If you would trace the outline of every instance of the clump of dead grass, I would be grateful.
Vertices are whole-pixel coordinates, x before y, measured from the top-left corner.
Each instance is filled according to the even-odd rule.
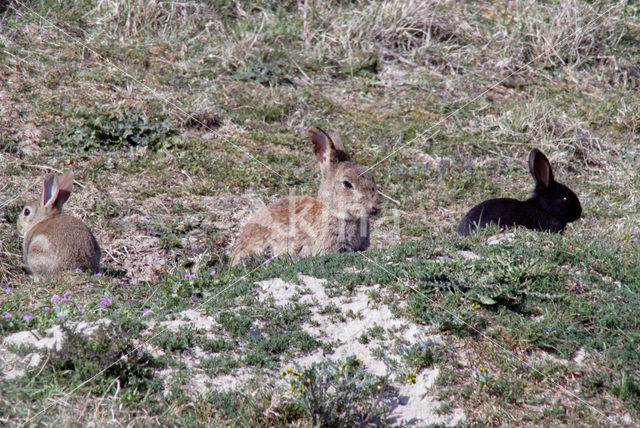
[[[20,258],[13,254],[8,250],[7,246],[4,242],[0,241],[0,286],[10,286],[17,283],[17,280],[21,272],[18,272],[15,261]]]
[[[498,116],[486,116],[480,127],[493,142],[496,150],[503,151],[507,157],[520,155],[520,151],[513,150],[513,145],[526,145],[527,152],[532,146],[548,152],[561,152],[566,163],[597,168],[606,168],[615,158],[619,154],[617,146],[595,134],[585,123],[572,117],[549,102],[543,101],[534,101],[520,104],[515,108],[504,112]]]
[[[141,33],[148,32],[157,35],[166,36],[186,28],[194,29],[201,28],[211,16],[216,14],[212,7],[202,2],[181,2],[150,0],[105,0],[98,2],[96,7],[86,13],[87,21],[113,37],[124,38],[132,38]]]
[[[357,45],[359,49],[368,50],[378,48],[389,54],[407,52],[429,46],[437,42],[457,42],[464,40],[469,26],[457,17],[445,10],[440,2],[432,1],[419,1],[415,0],[403,1],[392,0],[379,3],[369,3],[363,8],[355,8],[340,19],[332,19],[327,34],[317,34],[316,38],[330,43],[334,41],[345,52],[353,51]]]
[[[491,46],[509,63],[548,66],[579,66],[604,57],[617,47],[625,33],[623,4],[603,1],[596,1],[592,3],[576,0],[565,0],[543,3],[531,0],[516,0],[507,3],[501,12],[498,8],[494,13],[502,13],[503,25],[498,25]]]
[[[406,63],[412,63],[411,57],[436,46],[447,51],[452,51],[463,48],[477,38],[477,32],[463,14],[455,13],[453,3],[447,2],[410,0],[406,1],[391,0],[380,2],[357,2],[349,8],[326,7],[316,3],[307,3],[302,7],[303,31],[302,37],[306,45],[313,48],[317,55],[332,58],[338,62],[353,61],[353,57],[361,54],[378,55],[389,61],[397,60]]]

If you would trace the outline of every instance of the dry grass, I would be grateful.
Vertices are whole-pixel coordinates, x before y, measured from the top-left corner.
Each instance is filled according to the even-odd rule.
[[[492,136],[496,151],[501,151],[501,146],[506,149],[505,157],[509,157],[513,154],[523,155],[532,144],[544,151],[555,153],[555,160],[565,164],[573,163],[572,168],[580,168],[607,167],[619,154],[620,149],[618,145],[600,138],[589,128],[587,124],[571,117],[552,103],[546,102],[534,102],[517,105],[513,110],[510,109],[482,124],[486,133]],[[514,150],[514,146],[519,149]]]
[[[640,17],[638,8],[629,2],[562,0],[542,2],[522,0],[472,2],[424,0],[351,1],[325,0],[298,2],[100,0],[92,3],[45,1],[0,7],[0,285],[35,291],[27,309],[44,305],[51,287],[65,291],[67,283],[37,284],[24,272],[15,220],[24,199],[35,195],[44,172],[62,169],[70,160],[79,182],[67,208],[92,228],[102,244],[106,282],[85,287],[91,297],[102,291],[137,294],[149,287],[164,287],[167,274],[226,267],[228,253],[244,221],[263,204],[289,194],[314,194],[319,172],[304,133],[309,124],[337,129],[358,163],[369,166],[385,195],[382,215],[373,223],[372,245],[387,250],[407,241],[444,241],[451,237],[454,225],[471,205],[493,196],[526,197],[533,186],[525,161],[530,148],[538,147],[550,157],[557,179],[577,191],[585,209],[583,219],[571,225],[564,237],[574,243],[600,242],[614,248],[630,248],[631,232],[640,229],[639,160]],[[151,120],[168,119],[170,129],[158,147],[98,138],[91,128],[95,122],[110,123],[123,111],[143,112]],[[79,420],[89,423],[110,423],[112,416],[133,417],[112,408],[109,394],[102,402],[81,406],[73,397],[68,400]],[[480,403],[471,399],[467,407],[481,406],[481,416],[498,424],[512,424],[498,398]],[[623,404],[607,394],[600,404],[617,412]],[[157,423],[142,411],[130,423]],[[553,391],[552,384],[535,386],[540,397]],[[518,417],[538,411],[523,407],[514,412]],[[474,358],[482,359],[486,349],[481,342]],[[456,251],[462,243],[453,243],[445,251]],[[113,286],[119,278],[127,281],[124,287]],[[84,142],[95,143],[88,151],[81,148]],[[565,395],[558,403],[572,405]],[[564,421],[548,416],[552,424]]]
[[[128,39],[135,39],[140,36],[167,39],[184,30],[193,31],[206,27],[208,22],[215,16],[210,5],[203,2],[180,2],[152,0],[148,1],[138,0],[101,0],[95,7],[84,14],[83,18],[89,26],[100,35],[104,35],[124,42]]]
[[[411,56],[442,46],[446,52],[457,50],[470,43],[472,38],[478,34],[463,18],[463,14],[454,13],[465,11],[450,1],[446,2],[409,0],[411,1],[358,2],[345,13],[342,8],[327,8],[320,4],[309,3],[303,10],[304,32],[302,36],[308,46],[313,47],[318,53],[328,57],[341,57],[351,61],[351,56],[374,52],[380,52],[382,58],[389,61],[409,61]]]
[[[524,62],[530,62],[537,65],[542,64],[554,66],[579,66],[607,56],[617,47],[625,33],[623,18],[624,3],[614,3],[603,1],[597,1],[590,4],[579,0],[565,0],[544,5],[534,1],[520,1],[510,2],[505,9],[507,19],[512,20],[512,28],[516,29],[514,39],[508,36],[503,42],[505,57],[517,58]]]

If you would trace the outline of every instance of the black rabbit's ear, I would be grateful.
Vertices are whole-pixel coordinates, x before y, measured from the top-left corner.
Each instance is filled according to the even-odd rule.
[[[537,149],[532,149],[529,156],[529,166],[530,172],[536,181],[546,188],[553,182],[553,175],[551,166],[549,161],[543,153]]]

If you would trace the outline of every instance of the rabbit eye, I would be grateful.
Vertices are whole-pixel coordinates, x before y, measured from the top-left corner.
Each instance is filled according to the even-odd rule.
[[[29,216],[31,212],[30,209],[26,208],[24,210],[24,214],[25,216]]]
[[[565,196],[565,197],[562,198],[562,200],[566,202],[567,200],[568,202],[569,198]]]
[[[353,186],[349,181],[345,180],[342,183],[345,189],[352,189],[353,187]]]

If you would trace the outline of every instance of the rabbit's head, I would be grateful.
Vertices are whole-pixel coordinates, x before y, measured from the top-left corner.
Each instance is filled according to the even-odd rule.
[[[317,198],[336,216],[347,220],[362,219],[377,215],[380,210],[380,203],[378,191],[372,174],[361,167],[351,162],[348,154],[340,137],[332,130],[324,131],[313,126],[308,131],[313,145],[314,153],[319,162],[321,171],[321,181]]]
[[[67,170],[62,176],[58,177],[51,175],[47,175],[44,180],[41,198],[30,201],[24,207],[18,219],[17,226],[19,232],[24,236],[34,226],[42,221],[56,216],[61,214],[63,206],[71,194],[73,186],[73,173]]]
[[[536,182],[536,186],[532,196],[530,199],[543,210],[566,223],[574,221],[580,218],[582,210],[579,200],[576,194],[566,186],[555,181],[550,163],[546,156],[540,150],[534,149],[530,151],[529,160],[529,169]]]

